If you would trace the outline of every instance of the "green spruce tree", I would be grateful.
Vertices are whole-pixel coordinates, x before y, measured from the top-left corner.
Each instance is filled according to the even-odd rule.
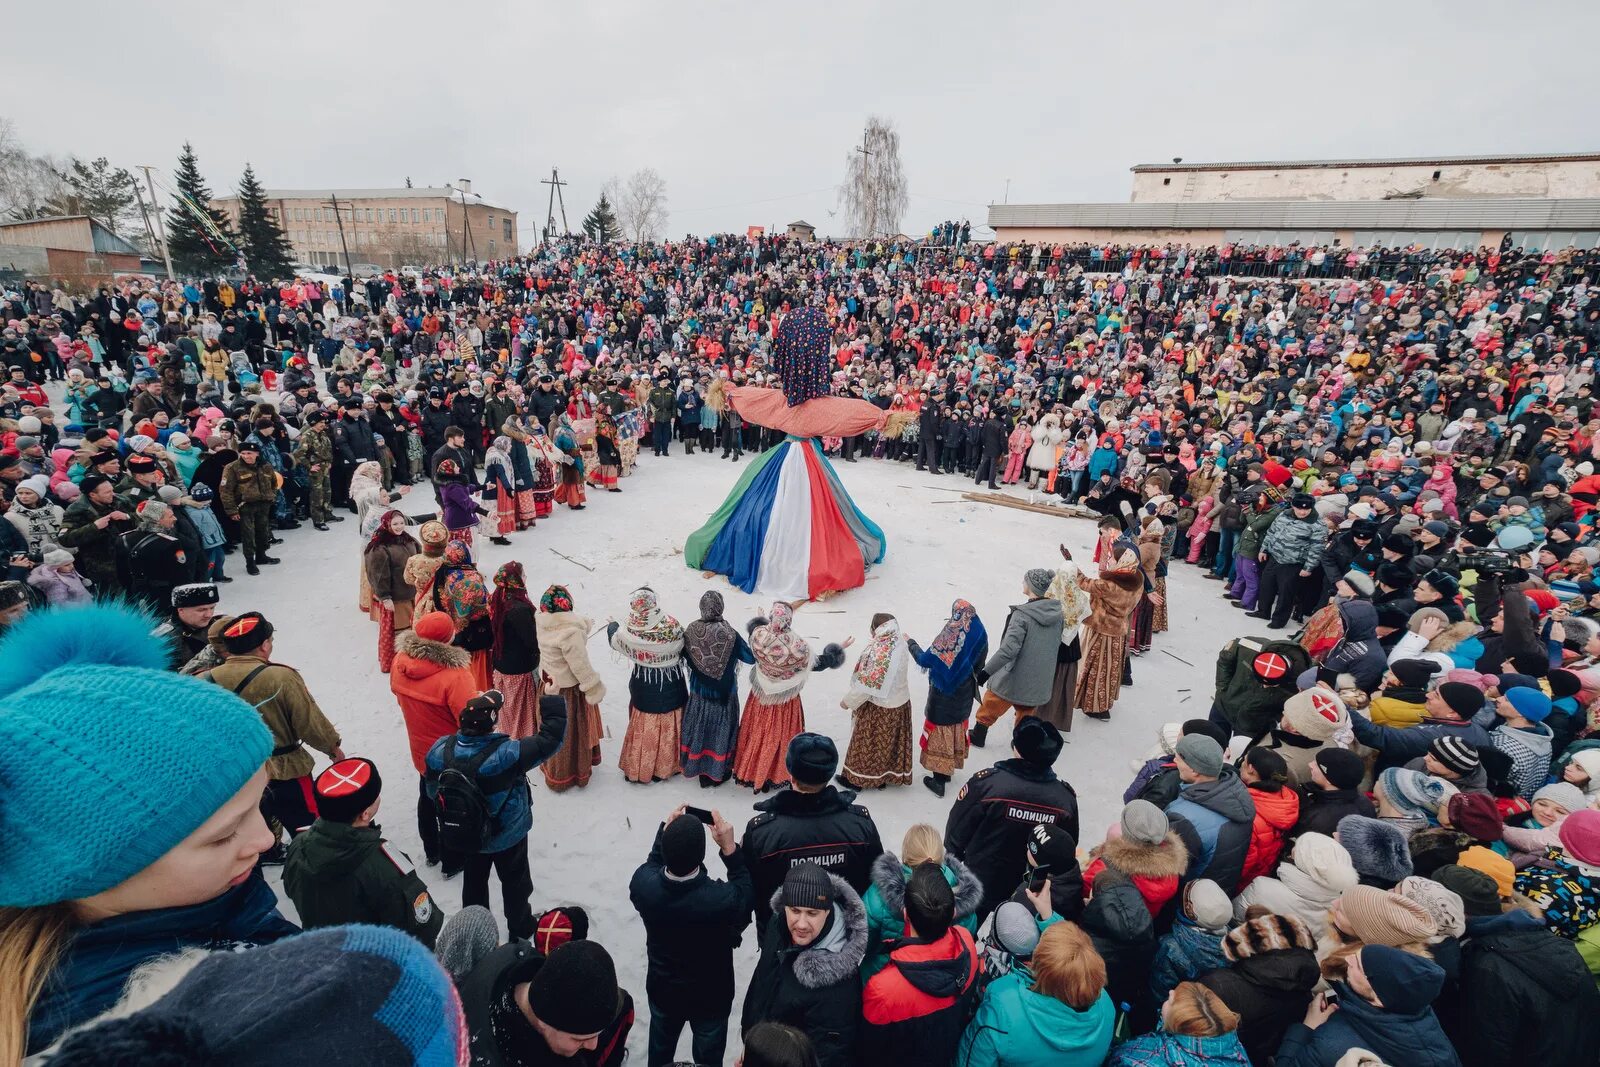
[[[233,265],[236,257],[230,248],[207,231],[186,205],[175,204],[169,209],[166,223],[167,239],[174,266],[178,272],[188,275],[207,275],[217,273]],[[226,236],[229,230],[226,218],[209,206],[212,195],[200,172],[196,156],[190,144],[185,142],[174,177],[176,188],[201,211],[209,213],[216,227]]]
[[[80,213],[89,215],[120,236],[129,236],[137,218],[132,176],[125,168],[111,166],[104,156],[91,161],[72,159],[69,168],[62,176]]]
[[[592,240],[603,243],[618,239],[622,228],[606,196],[603,192],[592,210],[585,218],[582,225],[585,234]]]
[[[267,209],[265,192],[253,172],[253,168],[247,163],[238,187],[240,203],[239,244],[246,258],[249,270],[260,280],[292,276],[292,250],[281,228]]]

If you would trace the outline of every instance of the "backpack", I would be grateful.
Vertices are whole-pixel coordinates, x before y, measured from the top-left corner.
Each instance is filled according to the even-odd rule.
[[[457,738],[450,737],[442,753],[444,768],[437,774],[435,795],[433,801],[439,825],[440,843],[444,849],[461,854],[480,853],[493,832],[496,813],[490,810],[488,794],[505,788],[499,783],[505,776],[492,776],[490,782],[494,787],[487,790],[477,777],[482,765],[499,750],[500,744],[486,745],[460,767],[454,765]]]

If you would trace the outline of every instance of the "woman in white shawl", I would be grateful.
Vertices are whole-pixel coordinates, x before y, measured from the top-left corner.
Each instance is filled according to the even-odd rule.
[[[646,586],[631,594],[629,615],[625,627],[613,620],[607,623],[608,640],[613,648],[631,663],[629,722],[618,762],[627,780],[643,783],[667,779],[680,773],[679,749],[683,711],[689,697],[681,665],[684,646],[684,632],[676,619],[660,610],[656,594]]]
[[[1091,599],[1081,583],[1081,572],[1075,563],[1066,560],[1057,571],[1046,595],[1060,602],[1063,615],[1063,625],[1051,695],[1048,702],[1036,709],[1035,714],[1064,732],[1070,732],[1078,677],[1078,668],[1082,655],[1079,637],[1079,625],[1089,614]]]
[[[912,717],[908,682],[909,650],[897,620],[891,615],[879,613],[872,618],[872,638],[860,655],[841,706],[853,714],[853,732],[839,778],[851,787],[862,789],[911,784]]]
[[[392,499],[409,492],[410,486],[401,486],[394,495],[382,487],[382,466],[376,461],[365,461],[357,466],[353,473],[349,489],[350,499],[357,509],[358,523],[357,529],[363,549],[359,571],[358,608],[375,621],[380,621],[381,605],[374,602],[364,560],[364,549],[375,533]]]

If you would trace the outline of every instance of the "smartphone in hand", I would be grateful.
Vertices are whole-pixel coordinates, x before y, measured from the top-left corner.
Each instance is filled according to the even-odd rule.
[[[684,813],[697,819],[704,824],[708,826],[713,825],[714,818],[710,810],[687,805],[684,809]]]

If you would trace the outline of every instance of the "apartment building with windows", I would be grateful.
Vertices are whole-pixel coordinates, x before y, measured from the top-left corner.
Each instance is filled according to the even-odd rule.
[[[344,268],[344,244],[352,263],[392,267],[444,262],[489,261],[514,255],[518,249],[517,212],[473,194],[469,180],[438,187],[379,189],[266,189],[267,205],[290,242],[297,263]],[[240,204],[237,196],[215,198],[211,204],[237,226]]]

